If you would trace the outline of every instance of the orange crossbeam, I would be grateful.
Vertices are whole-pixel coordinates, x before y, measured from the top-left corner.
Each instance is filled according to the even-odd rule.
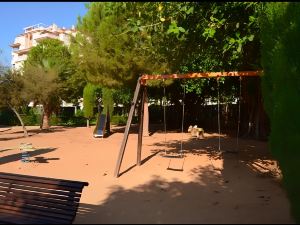
[[[144,84],[148,80],[168,79],[176,79],[195,78],[203,78],[222,77],[230,77],[236,76],[234,77],[249,76],[260,76],[262,73],[262,71],[234,71],[230,72],[207,72],[195,73],[181,74],[177,74],[157,75],[148,75],[146,74],[141,76],[141,83]]]

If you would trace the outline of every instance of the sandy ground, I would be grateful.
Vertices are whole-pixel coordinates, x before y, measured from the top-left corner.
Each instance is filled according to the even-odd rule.
[[[123,136],[124,129],[115,129],[113,134],[107,138],[101,139],[96,139],[92,137],[93,128],[80,127],[76,128],[53,127],[49,133],[40,132],[36,127],[29,127],[30,138],[24,139],[20,127],[0,128],[0,171],[14,173],[83,181],[89,182],[89,186],[85,187],[81,199],[81,204],[74,223],[205,223],[294,223],[289,211],[289,203],[280,181],[280,174],[268,151],[266,142],[243,139],[239,141],[239,154],[225,152],[236,149],[236,139],[223,136],[221,140],[221,148],[222,152],[218,151],[218,137],[214,134],[205,134],[206,138],[203,140],[192,138],[189,134],[169,133],[165,137],[163,133],[156,132],[151,136],[143,138],[142,167],[135,166],[136,162],[137,134],[131,132],[128,142],[121,169],[121,175],[118,179],[113,176],[119,151]],[[31,153],[31,163],[22,163],[18,146],[24,142],[33,144],[36,150]],[[182,137],[184,158],[170,158],[177,155]]]

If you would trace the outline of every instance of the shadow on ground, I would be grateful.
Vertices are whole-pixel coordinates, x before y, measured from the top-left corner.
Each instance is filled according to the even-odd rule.
[[[21,152],[20,153],[4,156],[0,158],[0,165],[17,161],[21,160],[22,155]],[[55,151],[57,149],[55,148],[44,148],[40,149],[37,149],[29,153],[30,157],[34,157],[39,155],[44,154]],[[36,157],[35,160],[33,160],[31,161],[43,163],[48,163],[48,160],[59,160],[59,158],[50,158],[40,157]]]
[[[29,137],[34,136],[41,133],[50,133],[63,132],[67,130],[67,129],[71,129],[71,127],[52,127],[47,130],[36,129],[32,129],[28,130],[28,135]],[[25,133],[22,131],[14,131],[12,132],[7,132],[4,134],[9,135],[14,135],[11,137],[0,137],[0,141],[6,141],[18,139],[25,138],[23,134]]]
[[[212,164],[208,166],[199,166],[187,172],[193,178],[192,182],[168,181],[159,176],[154,176],[149,182],[128,190],[120,186],[111,186],[109,196],[98,205],[81,204],[74,223],[90,223],[94,224],[105,223],[172,223],[176,224],[201,223],[294,223],[289,214],[289,204],[281,187],[280,179],[278,179],[277,174],[268,173],[251,165],[257,161],[267,171],[268,161],[272,159],[266,148],[266,144],[255,141],[241,141],[238,153],[234,154],[218,151],[218,138],[212,137],[204,140],[192,139],[184,142],[184,154],[207,155],[212,159],[223,159],[223,168],[217,168]],[[235,139],[223,139],[223,150],[233,146]],[[145,162],[164,150],[161,143],[154,143],[163,149],[156,150],[142,162]],[[168,144],[170,151],[177,151],[181,141],[175,141]],[[123,176],[130,176],[127,170]]]
[[[223,160],[224,165],[228,160],[228,159],[233,160],[237,163],[242,163],[259,173],[263,176],[267,174],[274,177],[280,176],[280,174],[277,165],[275,170],[269,170],[270,166],[274,166],[276,164],[267,148],[267,142],[247,139],[240,139],[237,145],[236,139],[225,136],[221,138],[221,146],[220,151],[218,147],[219,138],[215,136],[211,136],[204,139],[192,138],[182,142],[182,152],[181,149],[181,140],[169,141],[166,143],[160,142],[154,143],[150,145],[157,147],[152,152],[152,154],[146,158],[142,160],[142,165],[158,154],[161,156],[168,158],[179,158],[181,155],[186,158],[189,154],[196,155],[206,155],[213,160]],[[127,173],[137,165],[133,165],[123,171],[119,171],[121,176]]]

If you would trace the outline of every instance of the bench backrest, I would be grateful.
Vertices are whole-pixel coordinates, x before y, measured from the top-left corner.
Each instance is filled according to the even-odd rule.
[[[53,223],[61,224],[72,223],[76,215],[79,204],[82,191],[84,186],[88,186],[88,182],[83,182],[39,177],[6,173],[0,173],[0,221],[16,223],[44,223],[55,224]]]

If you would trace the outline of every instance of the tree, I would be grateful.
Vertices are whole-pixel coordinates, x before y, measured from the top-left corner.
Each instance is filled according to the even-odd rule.
[[[41,41],[38,45],[32,48],[28,54],[28,58],[25,62],[23,76],[24,86],[23,93],[28,100],[32,100],[36,104],[43,104],[43,110],[42,129],[49,129],[50,125],[49,121],[52,113],[59,108],[62,99],[67,99],[68,94],[67,90],[68,80],[75,73],[71,60],[71,56],[67,47],[62,44],[59,40],[53,39],[46,39]]]
[[[73,41],[74,51],[78,53],[77,61],[81,68],[86,72],[88,81],[101,84],[107,87],[119,88],[123,86],[129,86],[133,91],[138,75],[148,73],[152,74],[171,73],[183,73],[200,71],[247,70],[256,70],[261,68],[259,58],[259,27],[257,22],[259,3],[226,3],[222,2],[218,3],[170,2],[128,2],[124,3],[92,3],[88,5],[88,12],[84,17],[79,19],[78,26],[79,33]],[[194,94],[191,103],[209,96],[216,98],[216,82],[212,79],[206,81],[199,79],[186,82],[187,92]],[[254,122],[254,118],[259,118],[261,110],[255,110],[257,98],[249,95],[242,98],[248,99],[250,103],[242,104],[244,114],[243,121],[245,126]],[[220,85],[222,101],[227,101],[236,97],[239,82],[233,79],[223,79]],[[243,88],[259,88],[258,84],[254,82],[243,81]],[[175,100],[175,104],[179,104],[177,93],[172,93],[171,98]],[[163,86],[163,81],[158,82],[152,82],[152,86]],[[179,82],[168,82],[178,88],[180,87]],[[256,136],[259,136],[258,129],[255,129]],[[249,132],[253,133],[253,129],[248,127]],[[187,105],[187,110],[191,106]]]
[[[155,53],[167,63],[169,70],[173,73],[183,73],[203,71],[257,70],[261,68],[260,64],[259,37],[258,14],[261,3],[256,3],[248,2],[244,3],[234,2],[225,3],[223,2],[217,3],[203,2],[205,3],[182,2],[171,3],[167,2],[155,3],[127,3],[133,8],[131,16],[128,20],[128,25],[129,29],[136,30],[136,33],[142,32],[151,39]],[[250,79],[244,79],[243,84],[243,99],[248,100],[242,104],[243,114],[242,121],[245,128],[243,129],[246,134],[260,136],[260,128],[263,121],[262,105],[259,100],[259,95],[252,95],[248,94],[249,90],[261,91],[259,83],[250,81]],[[216,88],[217,85],[215,79],[200,79],[196,80],[192,79],[185,82],[186,89],[189,94],[190,103],[203,102],[204,98],[209,97],[216,99],[217,95]],[[235,79],[224,79],[220,81],[221,101],[226,102],[237,97],[239,81]],[[170,100],[174,99],[176,105],[179,98],[173,93]],[[175,90],[180,88],[179,83],[169,83],[176,86]],[[156,85],[163,86],[162,82],[152,82]],[[193,106],[187,104],[187,111]],[[247,127],[249,124],[255,124],[251,127]],[[253,110],[256,108],[260,108],[260,110]]]
[[[23,100],[21,96],[21,91],[23,87],[23,83],[22,82],[19,78],[20,76],[16,71],[4,70],[0,73],[0,107],[9,107],[16,115],[23,129],[24,135],[26,137],[28,137],[28,133],[22,119],[17,110],[17,108],[26,104],[26,101]]]
[[[111,2],[94,2],[87,5],[88,11],[84,17],[79,19],[77,26],[78,32],[71,46],[73,51],[77,57],[76,61],[82,70],[86,72],[86,77],[90,82],[100,84],[105,87],[114,88],[118,88],[125,85],[134,86],[138,76],[142,73],[153,71],[155,67],[160,68],[164,66],[161,63],[154,60],[153,55],[155,54],[151,53],[150,42],[147,38],[140,35],[136,35],[134,31],[127,31],[127,22],[128,14],[132,13],[130,8],[127,7],[129,3]]]
[[[132,13],[131,4],[114,2],[110,3],[95,2],[87,5],[88,11],[84,17],[79,19],[77,26],[79,32],[72,41],[71,48],[74,56],[74,60],[81,70],[86,76],[88,82],[102,86],[103,101],[105,110],[109,109],[110,116],[112,115],[114,102],[113,101],[114,90],[121,89],[125,87],[134,88],[136,84],[137,77],[143,73],[151,71],[156,68],[163,68],[164,64],[154,59],[155,54],[152,50],[151,42],[148,38],[136,33],[134,30],[127,30],[128,26],[128,15]]]
[[[300,223],[300,175],[299,162],[300,156],[299,147],[300,134],[299,130],[300,124],[299,116],[300,112],[300,94],[299,90],[300,84],[300,45],[299,41],[300,35],[300,7],[298,3],[286,2],[282,3],[276,2],[265,4],[260,18],[262,50],[262,63],[264,72],[262,85],[264,104],[271,121],[271,131],[269,139],[269,143],[271,151],[279,163],[283,176],[283,180],[291,205],[291,211],[297,223]]]
[[[89,121],[94,115],[94,110],[96,99],[96,89],[97,87],[95,85],[88,83],[85,87],[83,91],[83,108],[84,116],[87,120],[87,127],[89,127]]]

